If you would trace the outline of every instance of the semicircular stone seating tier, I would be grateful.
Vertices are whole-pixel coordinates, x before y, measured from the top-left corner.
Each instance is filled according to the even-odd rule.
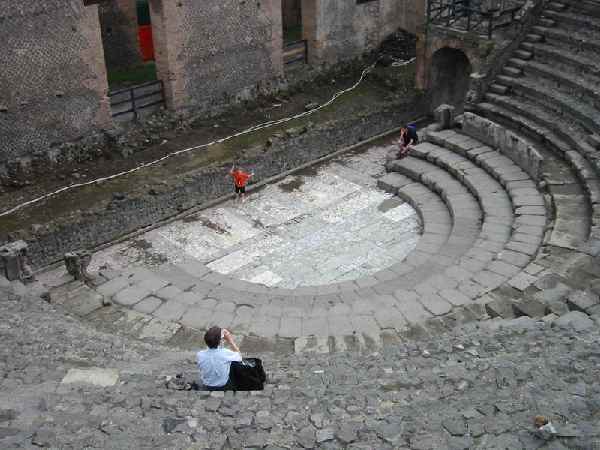
[[[581,13],[575,1],[569,4],[549,3],[545,12],[486,95],[486,99],[461,117],[462,127],[445,131],[432,127],[424,131],[425,142],[416,146],[410,156],[401,160],[388,159],[387,173],[378,180],[378,186],[410,203],[418,211],[424,230],[416,248],[402,261],[368,277],[328,285],[282,289],[239,280],[210,270],[206,265],[192,262],[161,266],[158,271],[134,269],[120,273],[104,271],[95,289],[70,283],[55,288],[53,298],[64,298],[64,304],[81,316],[143,338],[199,344],[203,330],[212,325],[231,327],[250,344],[262,346],[284,342],[296,351],[329,351],[380,347],[415,333],[429,333],[461,323],[491,317],[564,315],[571,309],[599,308],[596,297],[568,297],[577,284],[568,285],[567,274],[581,260],[596,255],[600,247],[600,184],[597,176],[600,135],[600,45],[587,30],[600,30],[600,18]],[[99,301],[117,304],[110,308],[98,308]]]
[[[169,330],[185,329],[200,332],[213,324],[234,328],[240,334],[265,338],[295,338],[296,350],[333,348],[343,350],[352,345],[377,347],[420,324],[443,329],[448,324],[486,316],[485,307],[477,300],[524,270],[537,252],[544,235],[546,223],[544,200],[530,176],[508,157],[472,138],[453,132],[430,133],[435,136],[444,134],[446,140],[439,145],[428,142],[416,146],[412,156],[402,160],[391,160],[387,165],[388,173],[378,180],[379,187],[411,203],[420,216],[423,224],[423,234],[416,248],[405,260],[369,277],[323,286],[280,289],[242,281],[209,270],[204,264],[196,263],[162,266],[158,272],[137,269],[118,274],[102,273],[109,280],[97,287],[95,294],[136,311],[140,316],[130,313],[123,319],[133,330],[140,323],[160,327],[160,322],[174,324]],[[73,292],[74,304],[81,303],[81,292]],[[149,304],[148,298],[161,299],[161,304]],[[453,139],[460,144],[458,152],[451,143]]]

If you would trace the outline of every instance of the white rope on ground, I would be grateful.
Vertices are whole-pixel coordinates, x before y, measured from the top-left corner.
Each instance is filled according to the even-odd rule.
[[[217,144],[222,143],[240,136],[298,119],[308,116],[330,105],[339,97],[355,89],[361,84],[365,77],[376,65],[377,61],[363,70],[358,81],[348,88],[334,94],[330,100],[314,109],[285,118],[270,121],[259,124],[229,136],[204,144],[176,151],[168,154],[158,159],[142,164],[131,169],[108,176],[81,183],[78,183],[67,186],[20,204],[10,209],[0,213],[0,217],[9,215],[21,209],[69,190],[111,180],[126,175],[133,173],[147,167],[155,165],[171,157]],[[407,61],[398,61],[394,63],[394,68],[405,66],[415,61],[416,56]]]

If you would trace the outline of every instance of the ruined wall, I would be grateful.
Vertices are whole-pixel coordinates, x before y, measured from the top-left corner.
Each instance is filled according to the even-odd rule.
[[[29,227],[13,233],[10,240],[0,233],[0,247],[9,241],[21,239],[27,241],[29,248],[28,252],[33,266],[39,268],[62,259],[65,252],[93,248],[104,243],[112,241],[138,229],[155,224],[194,206],[213,201],[231,193],[231,182],[225,175],[232,164],[228,160],[220,164],[211,165],[192,174],[187,174],[181,178],[154,185],[144,193],[142,188],[138,193],[95,206],[68,217],[54,217],[41,227]],[[364,111],[360,118],[344,113],[332,121],[311,126],[292,128],[280,138],[273,139],[273,144],[265,148],[245,149],[240,148],[236,161],[256,174],[253,180],[257,183],[361,141],[387,131],[420,116],[426,109],[425,98],[380,103],[375,111]]]
[[[106,3],[101,3],[99,7],[103,46],[105,55],[106,65],[109,71],[112,70],[137,66],[143,63],[138,40],[138,34],[136,0],[114,0]]]
[[[281,0],[182,0],[178,1],[162,0],[149,0],[153,26],[158,77],[165,82],[166,95],[169,107],[176,110],[213,110],[235,101],[252,97],[259,88],[268,88],[271,82],[282,74],[282,29]]]
[[[49,0],[41,1],[1,0],[0,5],[0,172],[6,170],[5,162],[46,152],[54,144],[76,139],[110,124],[110,113],[107,97],[107,84],[99,25],[97,6],[83,6],[82,0]]]
[[[396,30],[400,29],[416,34],[417,26],[423,21],[424,0],[372,0],[361,3],[356,0],[302,0],[302,18],[304,29],[304,37],[308,42],[309,63],[317,65],[330,65],[345,60],[355,58],[366,52],[375,49],[388,36]]]

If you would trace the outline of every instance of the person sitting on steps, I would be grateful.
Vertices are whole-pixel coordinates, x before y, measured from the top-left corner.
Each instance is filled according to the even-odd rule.
[[[205,390],[262,390],[266,379],[261,360],[257,358],[250,358],[244,359],[231,333],[227,330],[216,326],[210,328],[205,334],[204,339],[208,349],[197,352],[197,365],[200,372],[200,380]],[[231,350],[222,347],[223,340],[228,344]]]
[[[416,130],[416,126],[413,124],[409,124],[408,127],[402,127],[400,133],[400,138],[396,141],[399,147],[399,150],[397,154],[397,158],[401,159],[407,156],[412,146],[418,144],[418,136]]]

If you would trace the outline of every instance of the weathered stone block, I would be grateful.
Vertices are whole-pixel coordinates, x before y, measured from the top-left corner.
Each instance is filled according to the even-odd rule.
[[[27,253],[27,244],[23,241],[15,241],[0,248],[0,275],[3,276],[10,281],[19,280],[32,280],[32,273],[28,264]]]
[[[435,121],[439,124],[441,129],[448,129],[453,127],[455,116],[455,110],[454,106],[443,104],[434,109],[434,117]]]
[[[97,386],[106,387],[115,385],[117,383],[119,376],[119,372],[115,369],[93,368],[87,369],[70,369],[66,376],[62,379],[62,384],[78,383],[91,384]]]
[[[513,308],[517,316],[527,316],[532,318],[545,316],[547,312],[547,306],[539,301],[532,299],[526,299],[519,303],[514,303]]]
[[[600,300],[598,295],[594,293],[589,291],[578,290],[570,292],[567,298],[567,303],[571,309],[580,311],[584,312],[588,310],[594,306],[600,304]]]
[[[502,299],[495,299],[485,304],[486,311],[492,318],[496,317],[500,317],[506,319],[514,318],[515,316],[511,301]]]
[[[542,172],[543,158],[539,152],[520,137],[498,124],[472,113],[466,112],[463,116],[463,132],[468,135],[492,147],[496,148],[503,154],[508,157],[531,176],[536,182],[541,180]]]
[[[90,276],[87,272],[87,267],[89,266],[92,257],[90,253],[85,251],[66,253],[64,256],[64,260],[67,272],[77,280],[82,281],[90,279]]]
[[[596,326],[593,320],[589,318],[586,314],[579,311],[572,311],[553,322],[553,325],[562,328],[570,328],[576,331],[584,331]]]

